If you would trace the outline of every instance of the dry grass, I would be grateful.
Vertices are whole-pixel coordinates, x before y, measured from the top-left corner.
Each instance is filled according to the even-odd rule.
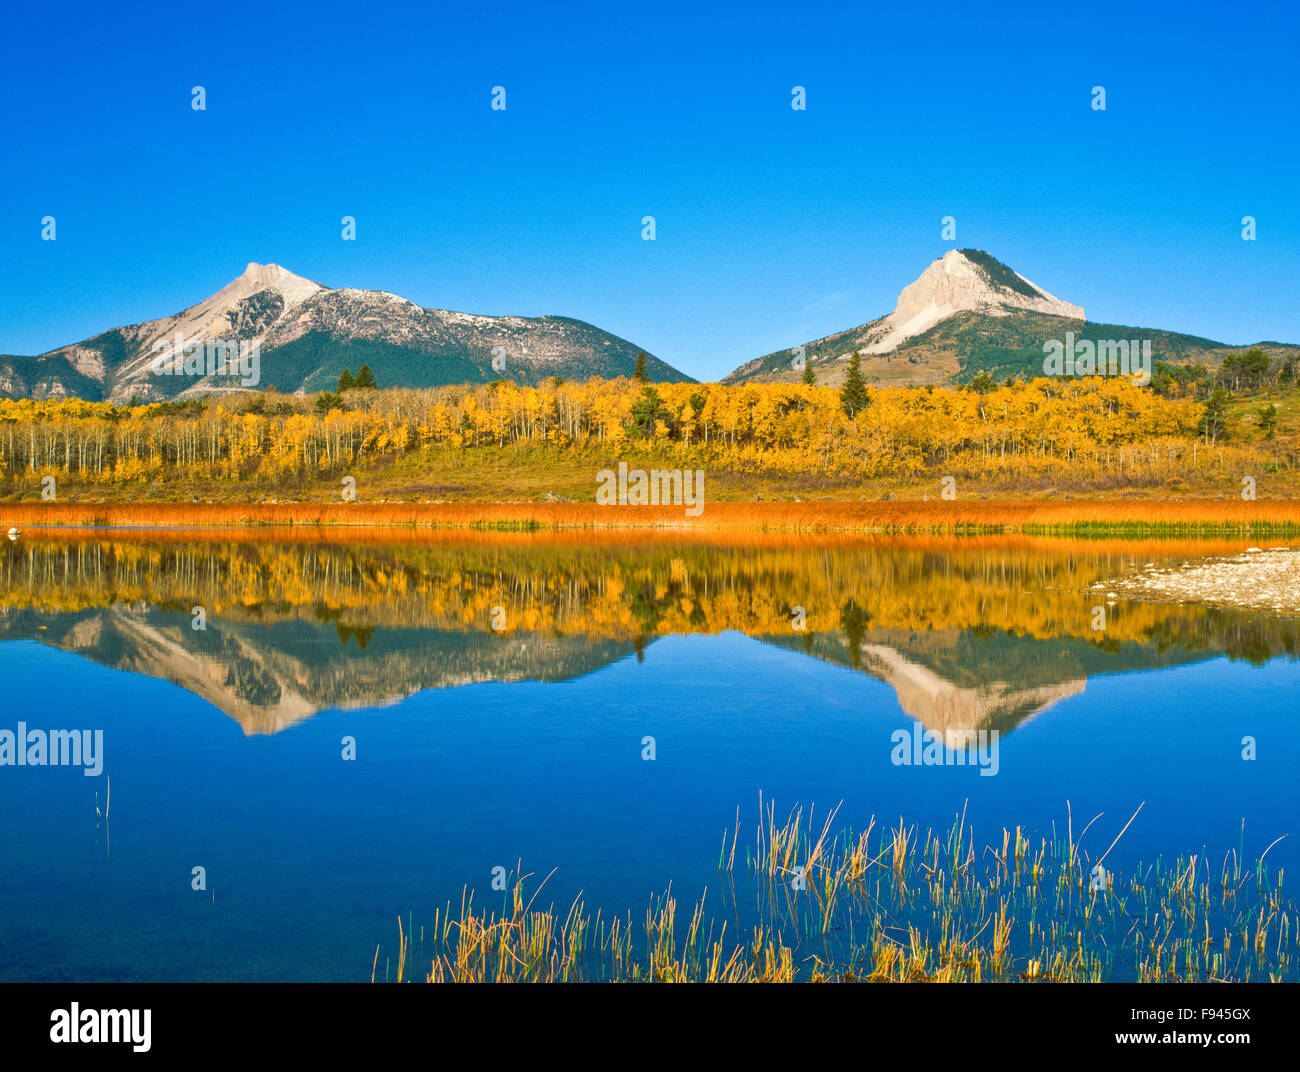
[[[678,532],[909,533],[1080,533],[1085,534],[1300,533],[1300,501],[1279,500],[1129,501],[986,501],[876,502],[710,503],[698,518],[686,518],[682,507],[603,506],[592,503],[468,502],[407,503],[403,502],[331,503],[285,502],[229,503],[0,503],[0,529],[51,526],[101,526],[131,528],[185,528],[223,526],[399,526],[412,528],[563,529],[601,530],[654,529]]]
[[[450,905],[436,913],[428,938],[433,947],[425,982],[574,982],[581,981],[664,982],[793,982],[796,976],[791,951],[761,924],[745,944],[728,943],[724,922],[715,937],[704,929],[704,899],[697,903],[679,939],[677,902],[670,891],[647,909],[642,930],[625,919],[589,915],[579,895],[565,913],[533,906],[546,880],[529,897],[524,893],[528,876],[516,878],[501,912],[475,910],[472,893],[464,892],[458,912]],[[385,980],[404,981],[413,958],[412,935],[399,919],[396,957],[385,961]],[[376,948],[370,981],[376,981],[380,947]],[[423,947],[426,936],[422,927],[419,941]]]
[[[760,800],[761,818],[755,843],[736,864],[742,824],[724,833],[719,861],[726,910],[740,931],[736,879],[747,882],[745,902],[753,895],[750,938],[728,940],[728,919],[719,923],[697,902],[679,936],[677,903],[671,891],[647,909],[643,925],[586,914],[580,895],[565,912],[533,907],[538,893],[525,900],[525,876],[517,880],[500,912],[477,911],[469,894],[436,916],[424,976],[430,982],[536,981],[867,982],[1092,981],[1293,981],[1297,970],[1296,904],[1282,896],[1282,877],[1264,866],[1271,844],[1251,867],[1235,849],[1216,867],[1200,854],[1138,866],[1126,873],[1101,867],[1142,809],[1118,829],[1095,860],[1083,846],[1095,818],[1076,835],[1072,816],[1063,837],[1029,839],[1020,828],[979,849],[963,814],[948,831],[920,833],[902,822],[877,834],[874,819],[860,835],[831,832],[838,808],[819,821],[796,808],[781,825]],[[415,955],[399,919],[397,959],[386,959],[384,979],[404,980]]]

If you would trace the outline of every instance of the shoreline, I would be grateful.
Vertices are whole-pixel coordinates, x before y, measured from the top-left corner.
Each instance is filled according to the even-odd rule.
[[[1186,561],[1174,567],[1161,568],[1149,563],[1139,572],[1116,578],[1095,587],[1108,588],[1124,598],[1180,605],[1196,605],[1258,611],[1280,616],[1300,615],[1300,549],[1289,547],[1271,547],[1266,549],[1250,548],[1235,554],[1209,556]]]
[[[606,505],[566,502],[270,502],[220,503],[134,502],[130,503],[0,502],[0,532],[16,529],[126,529],[146,531],[275,527],[280,529],[374,527],[511,531],[657,531],[681,534],[712,532],[1004,534],[1053,535],[1300,535],[1300,500],[1085,501],[978,500],[974,501],[768,502],[720,502],[708,504],[699,517],[687,517],[683,507]]]

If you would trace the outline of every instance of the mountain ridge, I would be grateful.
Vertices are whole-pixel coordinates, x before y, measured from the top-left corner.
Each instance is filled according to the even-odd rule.
[[[627,639],[527,632],[486,645],[475,632],[395,625],[361,630],[366,642],[351,647],[330,623],[215,619],[202,634],[192,630],[188,613],[156,605],[116,604],[69,611],[0,607],[0,640],[26,640],[86,658],[111,669],[166,680],[201,698],[239,723],[245,735],[273,734],[330,709],[376,708],[399,702],[421,691],[484,683],[573,681],[603,670],[662,639],[652,635],[641,645]],[[1086,689],[1087,678],[1107,671],[1087,660],[1091,645],[1001,634],[991,640],[952,627],[931,634],[875,628],[853,641],[835,634],[818,635],[811,644],[785,636],[753,635],[752,640],[871,676],[893,688],[901,711],[941,736],[989,728],[1005,733]],[[1204,660],[1204,653],[1146,648],[1131,643],[1120,652],[1122,668],[1151,668]],[[1010,654],[1010,672],[994,658]],[[966,658],[958,666],[954,657],[959,650]]]
[[[31,356],[0,355],[0,397],[151,402],[266,388],[293,395],[333,390],[342,369],[370,365],[382,387],[422,388],[508,379],[532,386],[551,376],[575,379],[632,375],[640,350],[630,342],[574,317],[489,316],[421,306],[397,293],[373,289],[325,286],[276,264],[251,261],[242,274],[205,299],[175,314],[111,328],[84,340]],[[803,375],[800,354],[822,386],[842,385],[851,352],[861,353],[863,379],[875,386],[960,386],[984,374],[999,380],[1042,376],[1043,342],[1073,333],[1077,339],[1150,339],[1153,361],[1216,368],[1228,354],[1245,348],[1175,331],[1087,322],[1083,307],[1057,297],[983,250],[948,249],[899,293],[893,312],[794,348],[778,350],[746,362],[721,379],[721,384],[798,381]],[[159,349],[176,343],[231,347],[257,347],[256,372],[214,374],[212,364],[163,376],[153,365]],[[697,382],[693,378],[646,351],[646,376],[653,381]],[[1300,357],[1300,345],[1269,341],[1253,343],[1274,358]]]
[[[422,306],[388,291],[327,287],[273,263],[249,262],[243,273],[209,297],[174,314],[109,329],[90,338],[33,356],[0,355],[0,396],[38,398],[74,397],[98,401],[156,401],[271,387],[290,394],[332,389],[343,368],[369,363],[382,386],[425,387],[506,379],[533,384],[554,375],[571,379],[632,374],[640,350],[629,341],[573,317],[488,316]],[[207,372],[177,375],[159,373],[154,362],[177,344],[258,348],[257,376]],[[647,373],[653,378],[692,382],[692,378],[646,352]]]
[[[1079,339],[1151,339],[1153,361],[1216,367],[1228,353],[1246,348],[1169,330],[1088,322],[1084,308],[1056,297],[981,249],[950,250],[930,264],[915,281],[902,289],[893,312],[793,348],[778,350],[743,363],[722,379],[721,383],[796,382],[803,374],[795,359],[800,356],[812,367],[818,383],[828,386],[842,385],[851,352],[859,351],[864,380],[875,385],[961,385],[984,373],[998,378],[1042,376],[1043,343],[1071,332]],[[1266,342],[1254,343],[1276,357],[1300,353],[1300,345]]]

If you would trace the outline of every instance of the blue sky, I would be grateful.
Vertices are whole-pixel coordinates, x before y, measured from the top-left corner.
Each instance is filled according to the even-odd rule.
[[[700,378],[718,378],[746,359],[867,321],[892,309],[898,291],[952,245],[983,248],[1098,321],[1187,331],[1232,343],[1300,339],[1300,14],[1282,4],[1022,5],[822,5],[805,3],[553,5],[493,4],[19,6],[8,11],[0,52],[0,353],[37,353],[119,325],[177,312],[219,289],[252,261],[275,262],[326,285],[385,288],[425,305],[487,314],[568,315],[594,322]],[[957,243],[941,240],[940,218],[957,218]],[[357,218],[357,242],[340,239],[342,216]],[[807,87],[807,111],[790,109],[792,86]],[[207,88],[207,111],[191,110],[191,86]],[[41,218],[57,218],[57,241],[41,242]],[[1258,240],[1241,241],[1242,216],[1257,218]],[[642,216],[656,216],[657,240],[641,241]],[[1106,86],[1107,111],[1090,108],[1092,86]],[[506,87],[506,111],[489,108],[494,85]]]

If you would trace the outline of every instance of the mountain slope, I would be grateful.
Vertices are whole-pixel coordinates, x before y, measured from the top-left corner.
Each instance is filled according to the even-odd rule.
[[[579,320],[563,317],[481,316],[419,306],[405,298],[382,291],[326,288],[276,265],[250,263],[243,274],[211,297],[173,316],[113,329],[88,340],[33,357],[0,356],[0,394],[12,397],[74,397],[121,402],[134,398],[147,401],[253,388],[290,392],[332,389],[343,369],[369,363],[382,387],[424,387],[463,382],[478,383],[504,378],[532,384],[554,375],[571,379],[632,374],[638,350],[632,343]],[[186,344],[260,346],[258,376],[219,374],[164,375],[154,370],[155,358],[179,338]],[[691,378],[648,354],[646,368],[651,379],[687,381]]]
[[[1226,354],[1239,348],[1208,339],[1170,331],[1086,322],[1083,308],[1056,298],[981,250],[952,250],[931,264],[920,277],[901,292],[894,313],[806,344],[806,357],[821,385],[838,386],[843,382],[848,355],[859,350],[865,380],[882,385],[965,383],[984,372],[996,378],[1042,376],[1044,342],[1073,333],[1079,339],[1150,339],[1153,361],[1217,366]],[[762,356],[735,369],[723,382],[792,382],[803,374],[793,366],[794,351],[786,349]],[[1300,353],[1300,347],[1275,343],[1258,344],[1273,356]]]
[[[0,640],[23,638],[81,655],[108,667],[171,682],[206,700],[239,722],[246,734],[275,733],[324,709],[385,706],[424,689],[448,688],[482,682],[563,681],[585,676],[633,654],[634,643],[529,633],[485,639],[477,632],[395,627],[363,630],[359,642],[345,643],[333,624],[213,620],[204,632],[192,630],[188,614],[156,607],[118,605],[69,612],[0,608]]]

